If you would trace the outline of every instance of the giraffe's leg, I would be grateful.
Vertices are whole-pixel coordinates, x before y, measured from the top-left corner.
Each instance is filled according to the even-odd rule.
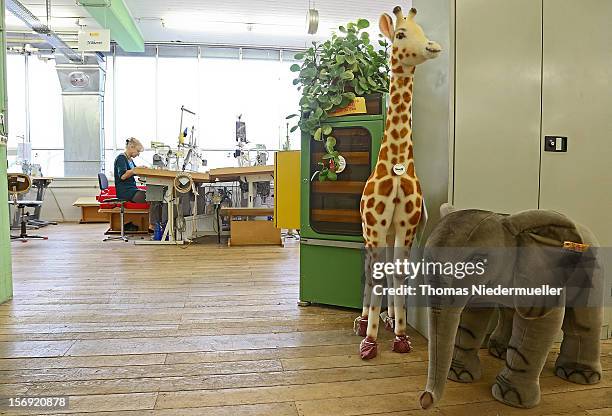
[[[362,359],[373,359],[377,354],[377,340],[382,298],[382,293],[379,286],[385,286],[380,283],[382,279],[377,280],[373,278],[373,287],[370,294],[370,304],[368,312],[366,338],[360,343],[360,355]],[[366,273],[373,275],[373,264],[386,261],[386,249],[379,244],[381,242],[366,242],[366,263],[368,266]]]
[[[536,406],[540,400],[540,394],[539,377],[544,366],[550,349],[559,330],[563,319],[563,308],[554,308],[545,316],[527,319],[521,316],[518,312],[514,314],[512,335],[508,347],[506,355],[506,364],[497,377],[492,389],[492,395],[496,400],[514,407],[529,408]]]
[[[502,360],[506,360],[506,352],[510,338],[512,334],[512,327],[513,323],[514,309],[499,306],[498,311],[498,323],[494,331],[491,335],[488,344],[488,350],[491,355]]]
[[[393,351],[399,353],[408,353],[412,349],[409,337],[406,334],[407,324],[406,297],[401,294],[401,288],[405,283],[403,274],[394,276],[394,285],[395,293],[394,306],[396,319],[395,322],[396,324],[394,330],[395,336],[392,347]],[[412,231],[404,228],[398,228],[394,244],[396,252],[395,259],[402,261],[410,258],[410,248],[412,240]]]
[[[470,309],[466,308],[462,313],[459,326],[456,334],[455,343],[451,365],[448,376],[449,379],[458,382],[469,383],[480,379],[481,375],[481,367],[478,352],[484,340],[490,319],[495,309],[487,308],[478,308]]]
[[[600,333],[603,320],[603,308],[584,307],[582,308],[566,308],[562,328],[564,334],[559,355],[555,364],[555,372],[558,377],[579,384],[596,384],[601,380],[602,370],[600,358]]]
[[[395,324],[395,317],[396,315],[394,305],[395,300],[393,294],[387,294],[387,311],[382,313],[381,316],[385,329],[391,332],[395,331],[394,330]],[[394,255],[395,233],[393,229],[390,229],[386,239],[387,247],[386,254],[386,258],[387,262],[392,262],[394,259]],[[390,288],[394,287],[394,280],[392,275],[387,274],[386,278],[387,282],[386,288]]]
[[[354,322],[354,330],[355,334],[361,337],[365,337],[367,332],[369,312],[372,300],[372,293],[374,282],[371,270],[372,270],[372,257],[370,254],[370,250],[366,250],[366,255],[364,261],[364,270],[365,278],[363,296],[363,306],[361,315],[356,318]]]

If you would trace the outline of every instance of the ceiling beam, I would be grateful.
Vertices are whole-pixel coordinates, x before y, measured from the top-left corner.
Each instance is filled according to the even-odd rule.
[[[110,29],[111,37],[125,52],[144,52],[144,39],[124,0],[101,1],[99,0],[81,0],[77,3],[82,5],[98,23],[103,28]]]

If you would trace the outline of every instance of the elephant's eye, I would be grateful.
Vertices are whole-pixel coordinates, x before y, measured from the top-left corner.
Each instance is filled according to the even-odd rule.
[[[396,38],[398,39],[402,39],[406,38],[406,36],[403,32],[399,32],[398,34],[397,32]]]

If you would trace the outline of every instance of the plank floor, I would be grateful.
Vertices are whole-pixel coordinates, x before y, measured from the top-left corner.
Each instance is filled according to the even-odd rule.
[[[100,242],[105,225],[65,225],[44,229],[50,240],[13,243],[14,299],[0,306],[0,396],[33,396],[70,395],[70,408],[63,413],[95,415],[204,416],[265,416],[423,415],[416,398],[425,384],[427,368],[426,341],[412,330],[415,352],[403,356],[389,352],[390,334],[383,334],[383,351],[378,358],[365,363],[357,357],[359,339],[351,333],[355,311],[313,306],[302,309],[296,306],[299,289],[299,247],[231,248],[209,244],[174,247],[137,246],[118,242]],[[602,356],[605,372],[601,385],[588,387],[564,382],[551,374],[556,352],[552,351],[541,378],[542,404],[533,410],[512,409],[493,401],[489,388],[502,363],[481,352],[485,368],[483,379],[471,385],[449,383],[442,403],[429,415],[568,415],[595,416],[612,415],[612,342],[605,341]]]

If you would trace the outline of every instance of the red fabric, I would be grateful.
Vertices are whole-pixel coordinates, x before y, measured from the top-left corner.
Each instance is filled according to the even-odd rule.
[[[116,198],[116,190],[115,186],[109,186],[109,188],[101,192],[96,198],[100,203],[100,209],[112,209],[118,207],[119,205],[115,203],[109,203],[105,204],[104,201],[108,199]],[[149,209],[149,203],[138,203],[128,202],[124,205],[126,209],[139,210],[144,210]],[[137,186],[141,190],[146,190],[146,186]]]

